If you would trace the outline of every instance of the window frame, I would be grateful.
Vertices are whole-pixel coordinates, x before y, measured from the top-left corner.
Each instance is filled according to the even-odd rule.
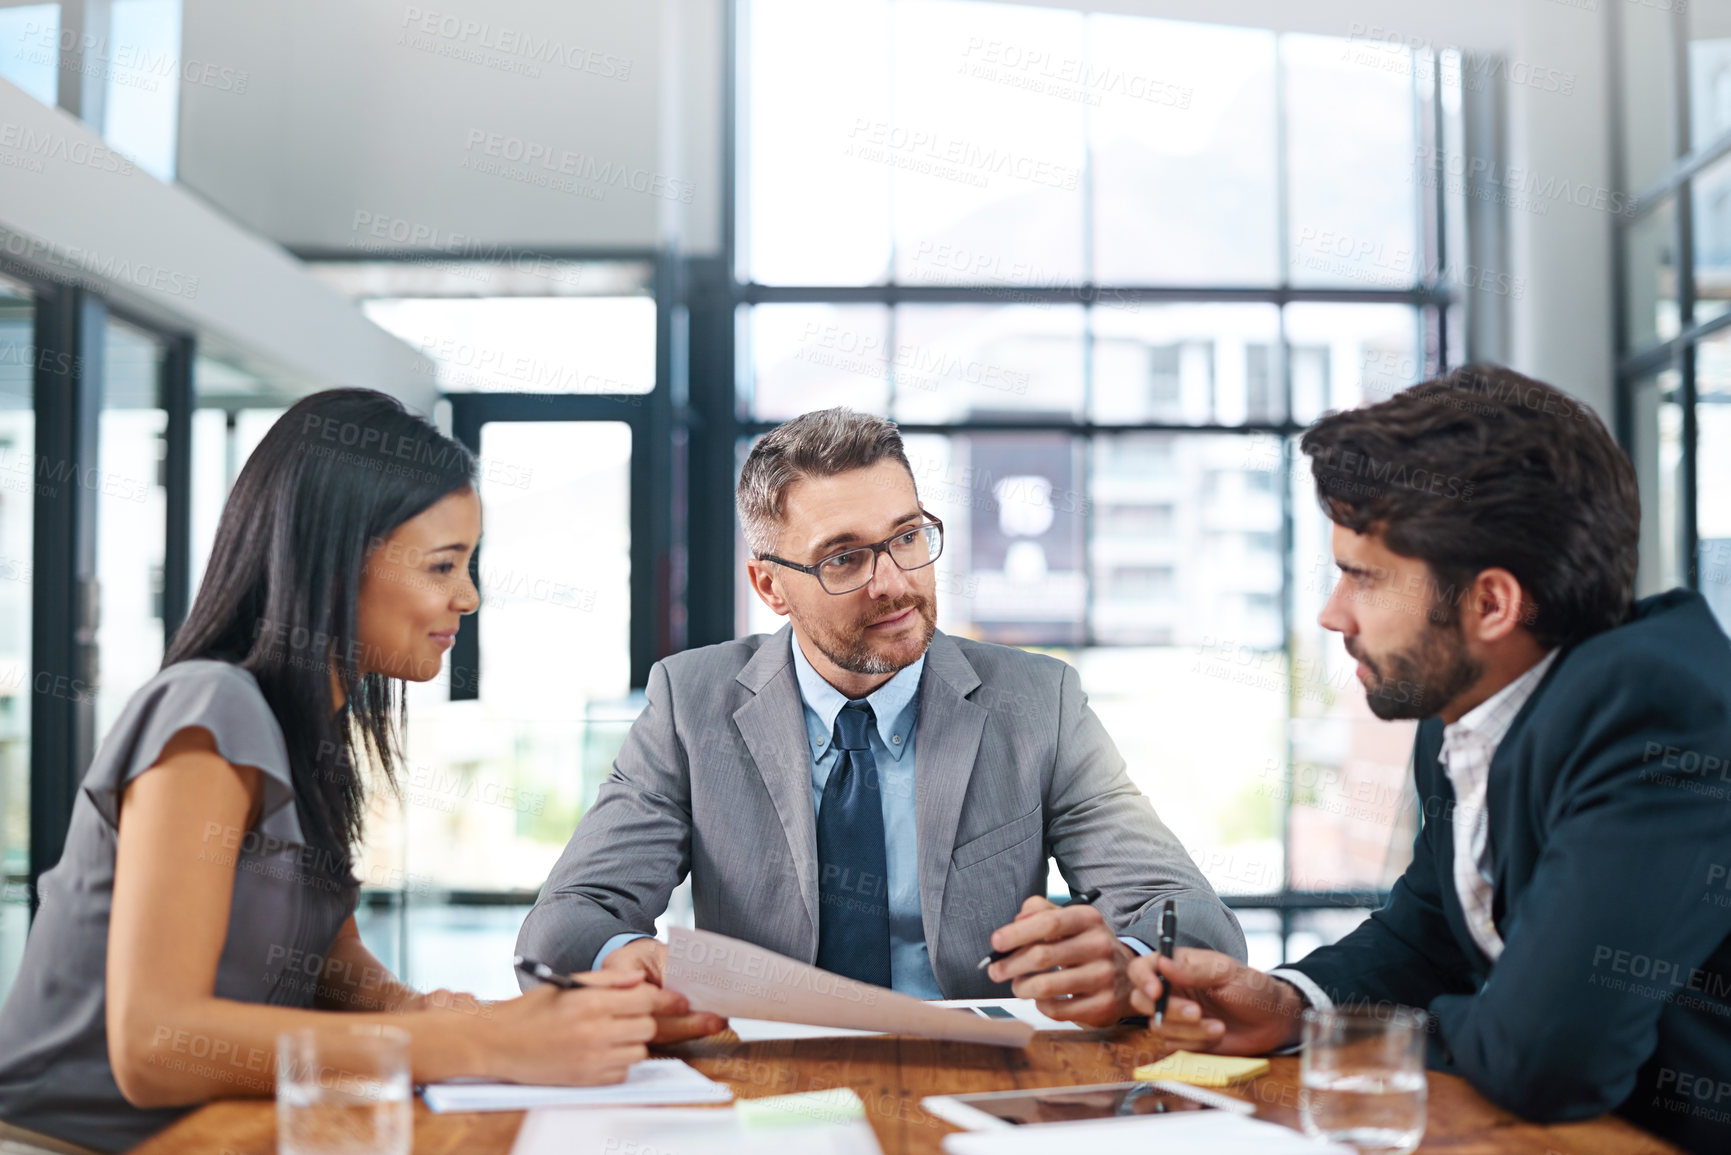
[[[1679,379],[1675,397],[1682,419],[1678,498],[1679,557],[1675,559],[1687,589],[1700,590],[1700,556],[1698,470],[1699,434],[1697,372],[1700,345],[1731,328],[1731,309],[1696,323],[1694,191],[1696,178],[1731,154],[1731,129],[1695,148],[1691,144],[1688,6],[1680,4],[1669,7],[1669,64],[1672,88],[1675,153],[1668,168],[1638,194],[1632,213],[1613,217],[1612,286],[1616,368],[1613,398],[1616,436],[1633,459],[1642,430],[1637,429],[1635,395],[1644,380],[1674,369]],[[1676,302],[1679,318],[1678,333],[1637,346],[1631,344],[1628,245],[1636,228],[1664,209],[1667,198],[1674,198],[1674,216],[1670,237],[1675,253]],[[1622,176],[1628,149],[1624,118],[1628,81],[1624,54],[1613,51],[1610,71],[1611,155],[1612,171]],[[1622,43],[1624,14],[1618,4],[1605,5],[1606,33],[1612,46]]]

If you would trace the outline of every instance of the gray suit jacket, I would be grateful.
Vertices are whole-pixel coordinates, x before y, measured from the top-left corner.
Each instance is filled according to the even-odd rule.
[[[989,997],[1009,994],[975,968],[994,929],[1012,920],[1026,896],[1046,893],[1049,855],[1074,890],[1101,889],[1097,905],[1116,932],[1155,943],[1160,900],[1176,899],[1180,944],[1208,947],[1244,960],[1246,943],[1238,924],[1126,774],[1123,760],[1085,698],[1076,671],[1061,661],[1009,647],[938,634],[928,649],[921,683],[915,761],[918,870],[923,924],[933,971],[946,997]],[[518,951],[563,971],[585,970],[609,937],[632,930],[651,934],[673,888],[690,872],[697,925],[812,963],[818,948],[818,868],[810,757],[788,626],[780,631],[683,652],[655,664],[648,681],[646,709],[631,728],[611,774],[576,830],[519,933]]]

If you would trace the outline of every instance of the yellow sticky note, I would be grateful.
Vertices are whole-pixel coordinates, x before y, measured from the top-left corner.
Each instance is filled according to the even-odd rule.
[[[1269,1070],[1269,1061],[1263,1058],[1227,1056],[1183,1051],[1176,1051],[1155,1063],[1135,1068],[1134,1078],[1143,1081],[1171,1080],[1204,1087],[1223,1087],[1260,1076]]]
[[[865,1118],[864,1103],[851,1088],[839,1087],[818,1091],[735,1101],[738,1120],[747,1128],[842,1123]]]

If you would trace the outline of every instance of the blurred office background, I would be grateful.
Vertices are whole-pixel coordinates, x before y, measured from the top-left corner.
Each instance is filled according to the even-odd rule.
[[[1074,664],[1142,788],[1245,922],[1256,964],[1294,957],[1356,925],[1403,866],[1415,816],[1406,788],[1410,727],[1372,720],[1344,653],[1314,622],[1333,581],[1327,536],[1295,438],[1322,411],[1376,399],[1473,357],[1499,360],[1574,392],[1604,417],[1639,464],[1645,508],[1641,592],[1691,585],[1731,610],[1731,0],[1315,0],[1092,0],[984,4],[965,0],[68,0],[0,3],[0,992],[16,968],[38,875],[55,862],[81,771],[130,693],[153,673],[202,573],[227,488],[264,430],[298,395],[342,383],[389,390],[480,450],[487,532],[478,572],[484,599],[437,682],[412,687],[409,767],[397,795],[380,791],[368,838],[361,923],[368,942],[410,982],[508,994],[515,928],[612,760],[658,656],[781,624],[746,594],[730,486],[753,436],[802,410],[843,403],[901,421],[923,499],[951,530],[937,578],[943,629],[1053,653]]]

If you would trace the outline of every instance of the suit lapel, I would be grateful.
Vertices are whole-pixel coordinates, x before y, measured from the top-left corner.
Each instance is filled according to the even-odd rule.
[[[811,757],[806,744],[806,725],[791,653],[792,636],[790,627],[785,627],[761,647],[735,678],[753,692],[753,696],[732,715],[773,803],[786,834],[809,927],[809,949],[805,962],[815,961],[817,948],[818,902],[817,859],[811,779]]]
[[[938,947],[944,894],[962,806],[975,764],[988,711],[965,697],[982,683],[954,641],[939,631],[928,648],[921,684],[915,760],[918,867],[922,920],[934,972],[938,967]]]

